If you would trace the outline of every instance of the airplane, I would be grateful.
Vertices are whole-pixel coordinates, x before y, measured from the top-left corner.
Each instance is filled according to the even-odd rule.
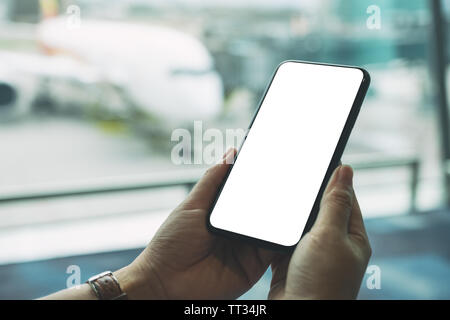
[[[67,25],[70,17],[66,15],[50,14],[46,12],[43,19],[37,27],[36,41],[42,53],[24,53],[0,51],[0,120],[17,118],[30,112],[36,99],[45,97],[55,105],[57,110],[72,113],[85,113],[90,106],[101,106],[105,114],[109,114],[119,118],[137,114],[168,123],[187,123],[197,120],[207,120],[215,117],[222,111],[223,95],[223,84],[220,76],[214,68],[213,58],[201,41],[189,34],[163,26],[121,22],[83,19],[77,28]]]

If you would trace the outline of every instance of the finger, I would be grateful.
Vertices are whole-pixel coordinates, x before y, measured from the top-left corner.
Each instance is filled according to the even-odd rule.
[[[288,270],[289,265],[292,254],[280,254],[275,257],[271,264],[272,276],[271,282],[270,286],[269,299],[275,298],[281,294],[279,293],[284,291]]]
[[[327,227],[333,227],[337,228],[343,232],[347,232],[354,201],[354,194],[352,185],[353,171],[350,166],[343,165],[336,168],[322,198],[320,209],[316,222],[312,228]]]
[[[273,262],[275,258],[276,257],[277,257],[279,253],[276,251],[272,249],[270,249],[258,248],[258,252],[260,259],[263,263],[264,264],[269,264]]]
[[[191,207],[197,209],[208,209],[212,203],[215,198],[219,188],[221,185],[227,173],[229,168],[229,164],[233,162],[234,157],[236,153],[236,149],[232,148],[225,154],[221,162],[208,169],[201,179],[197,183],[181,206],[186,207]]]
[[[223,163],[227,160],[228,156],[229,156],[233,153],[234,154],[236,153],[236,149],[235,148],[232,148],[228,149],[226,153],[223,154],[225,155],[223,155],[221,163]]]
[[[353,190],[354,198],[354,203],[351,214],[349,225],[349,234],[358,234],[362,235],[367,238],[367,233],[365,228],[363,219],[360,207],[356,196],[354,191]]]

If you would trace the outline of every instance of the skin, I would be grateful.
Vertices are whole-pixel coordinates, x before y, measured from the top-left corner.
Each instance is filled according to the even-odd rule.
[[[301,240],[295,250],[291,255],[277,257],[272,263],[273,274],[269,298],[274,299],[356,299],[371,253],[371,249],[363,221],[360,208],[352,186],[353,170],[348,166],[339,166],[335,171],[324,193],[318,217],[312,229]]]
[[[360,209],[352,185],[353,170],[348,166],[339,166],[335,171],[328,185],[321,202],[321,208],[316,222],[310,232],[305,235],[292,253],[282,254],[237,241],[212,235],[206,228],[206,217],[230,164],[234,159],[236,150],[231,149],[224,155],[223,162],[210,168],[196,185],[187,198],[171,213],[143,252],[129,265],[115,272],[123,291],[127,293],[130,299],[235,299],[250,289],[270,266],[273,274],[269,299],[355,299],[357,295],[371,254],[371,250],[363,222]],[[77,289],[67,289],[43,298],[45,299],[96,299],[89,285],[83,284]]]

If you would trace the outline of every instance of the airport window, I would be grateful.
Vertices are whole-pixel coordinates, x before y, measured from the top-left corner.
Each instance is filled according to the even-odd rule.
[[[372,82],[342,160],[355,168],[355,187],[365,219],[408,215],[432,211],[450,205],[450,152],[448,110],[450,87],[448,62],[450,41],[450,1],[436,1],[443,6],[433,6],[432,1],[310,0],[306,1],[274,0],[229,1],[223,0],[195,1],[186,0],[172,1],[41,0],[0,1],[0,241],[16,242],[18,246],[0,251],[0,264],[103,251],[133,248],[145,245],[170,211],[181,201],[210,164],[195,157],[202,155],[215,133],[246,129],[275,68],[283,60],[300,60],[360,66],[370,71]],[[102,221],[114,231],[120,225],[134,231],[122,239],[108,243],[87,239],[79,242],[58,243],[59,237],[87,233]],[[178,140],[173,138],[174,132],[188,132],[194,137],[199,120],[202,134],[209,131],[210,136],[191,143],[190,155],[178,153],[180,157],[192,159],[189,164],[172,160]],[[38,237],[44,231],[48,235],[26,249],[24,243]],[[51,243],[46,250],[37,250],[47,240]],[[435,19],[442,14],[442,24]]]

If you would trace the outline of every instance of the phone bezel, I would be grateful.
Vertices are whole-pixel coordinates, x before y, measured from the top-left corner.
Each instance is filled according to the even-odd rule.
[[[219,188],[216,196],[208,212],[206,220],[208,230],[215,234],[233,239],[247,242],[263,248],[279,250],[285,251],[289,251],[296,247],[298,243],[311,228],[315,221],[319,211],[320,201],[327,184],[334,170],[338,165],[360,110],[370,83],[370,75],[366,70],[360,67],[343,65],[332,64],[295,60],[287,60],[280,63],[275,70],[261,98],[247,130],[247,135],[250,130],[255,120],[268,91],[280,67],[286,63],[298,63],[347,68],[356,69],[360,70],[364,74],[349,114],[328,167],[309,216],[301,236],[298,242],[292,246],[288,246],[260,239],[226,230],[214,227],[211,223],[210,218],[219,197],[236,161],[246,139],[243,140],[235,156],[233,164],[230,164],[225,177]]]

